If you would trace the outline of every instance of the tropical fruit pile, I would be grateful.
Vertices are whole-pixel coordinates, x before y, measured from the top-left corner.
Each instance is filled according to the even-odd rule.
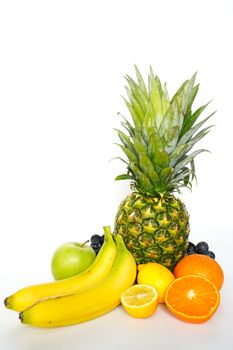
[[[136,80],[126,75],[126,90],[128,98],[125,102],[130,114],[130,120],[121,115],[124,131],[116,129],[120,141],[119,145],[125,156],[118,158],[126,164],[126,173],[117,176],[115,180],[130,180],[132,192],[121,203],[115,218],[114,233],[109,226],[104,226],[104,235],[91,235],[90,245],[86,243],[68,242],[57,248],[52,258],[51,268],[55,281],[23,288],[5,299],[5,307],[19,312],[21,322],[40,327],[54,327],[81,323],[105,314],[121,304],[129,315],[139,318],[149,317],[156,311],[159,303],[164,303],[173,315],[185,321],[199,323],[206,321],[214,314],[220,304],[220,296],[219,292],[224,280],[223,272],[206,242],[199,242],[196,246],[189,241],[189,216],[185,205],[177,195],[182,187],[192,188],[192,179],[196,178],[194,158],[206,149],[191,150],[210,130],[211,126],[203,126],[214,113],[199,121],[198,119],[209,103],[203,105],[193,111],[192,107],[199,88],[195,83],[196,75],[185,81],[170,100],[167,89],[150,68],[147,85],[139,71],[135,66]]]
[[[217,262],[208,256],[196,254],[188,255],[179,261],[172,273],[169,269],[159,263],[153,262],[137,265],[132,255],[126,247],[122,238],[119,234],[113,235],[108,225],[104,230],[104,241],[94,261],[83,271],[70,277],[47,283],[29,286],[22,289],[5,299],[5,307],[20,312],[19,317],[22,323],[40,327],[55,327],[76,324],[98,317],[110,311],[121,304],[129,315],[139,318],[145,318],[153,315],[159,303],[164,303],[173,314],[184,321],[199,323],[206,321],[212,316],[219,306],[220,298],[219,291],[222,286],[224,279],[223,271]]]

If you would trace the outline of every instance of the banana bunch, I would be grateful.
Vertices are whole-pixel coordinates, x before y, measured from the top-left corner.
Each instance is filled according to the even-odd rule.
[[[53,297],[75,293],[87,288],[100,281],[108,274],[111,269],[117,251],[116,246],[111,233],[110,227],[106,226],[104,229],[105,238],[102,247],[92,265],[87,269],[81,273],[73,277],[48,283],[40,284],[27,287],[21,289],[9,297],[5,299],[5,306],[10,309],[17,311],[22,311],[43,299],[53,296]]]
[[[79,275],[59,281],[31,286],[22,289],[11,296],[5,299],[5,305],[9,308],[20,312],[19,317],[22,323],[40,327],[55,327],[76,324],[93,319],[110,311],[119,305],[121,293],[134,284],[136,276],[136,264],[134,258],[125,246],[123,239],[120,235],[115,235],[115,243],[114,241],[109,226],[104,227],[105,235],[105,241],[93,264],[89,268]]]

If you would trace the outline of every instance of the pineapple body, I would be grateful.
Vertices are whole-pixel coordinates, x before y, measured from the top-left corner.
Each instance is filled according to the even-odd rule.
[[[146,196],[139,193],[133,192],[121,203],[115,221],[115,233],[121,234],[127,247],[134,257],[138,264],[146,263],[152,261],[159,263],[172,270],[176,264],[185,254],[188,245],[189,225],[189,216],[184,204],[172,194],[153,197]]]

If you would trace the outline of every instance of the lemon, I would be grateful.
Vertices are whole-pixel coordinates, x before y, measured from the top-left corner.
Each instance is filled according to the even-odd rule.
[[[157,307],[158,303],[158,293],[154,287],[144,284],[137,284],[132,286],[121,294],[121,302],[124,308],[127,312],[130,315],[137,318],[146,318],[151,316],[155,311]]]
[[[137,278],[137,282],[140,284],[147,284],[152,286],[157,290],[159,297],[159,303],[164,303],[165,301],[165,294],[167,289],[170,284],[175,278],[171,271],[162,265],[154,262],[149,262],[149,263],[138,265],[138,270],[139,270]]]

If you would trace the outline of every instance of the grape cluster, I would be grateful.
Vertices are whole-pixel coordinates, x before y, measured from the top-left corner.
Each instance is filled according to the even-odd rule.
[[[95,250],[96,254],[98,254],[104,242],[104,235],[101,236],[96,234],[94,235],[92,235],[90,239],[91,243],[90,246]]]
[[[209,247],[207,243],[205,242],[200,242],[197,244],[196,245],[191,242],[190,241],[187,250],[187,255],[196,254],[201,254],[206,255],[212,258],[213,259],[215,259],[215,254],[211,251],[209,251]]]

